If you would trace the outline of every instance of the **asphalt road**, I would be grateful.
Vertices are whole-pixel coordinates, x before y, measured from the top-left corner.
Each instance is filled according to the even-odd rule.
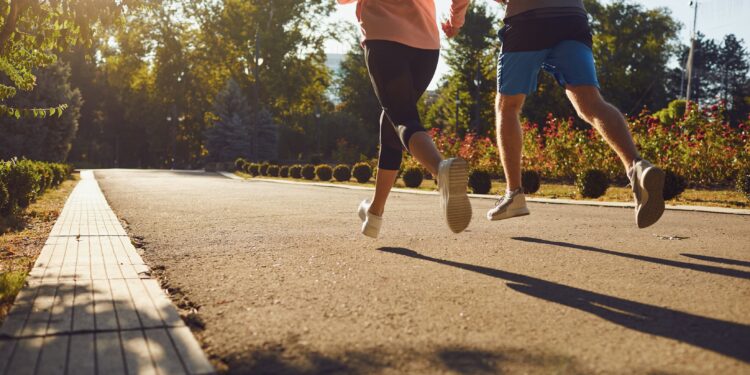
[[[276,374],[319,373],[481,373],[590,373],[729,374],[750,373],[750,217],[668,211],[656,226],[638,231],[629,209],[530,204],[531,216],[490,223],[483,217],[492,202],[473,199],[474,219],[467,232],[454,236],[440,217],[438,196],[394,194],[388,204],[380,240],[360,236],[356,209],[360,200],[370,195],[368,191],[232,180],[213,174],[160,171],[107,170],[95,174],[116,214],[127,223],[129,232],[143,244],[143,257],[189,305],[194,303],[205,328],[197,334],[211,356],[230,373]]]

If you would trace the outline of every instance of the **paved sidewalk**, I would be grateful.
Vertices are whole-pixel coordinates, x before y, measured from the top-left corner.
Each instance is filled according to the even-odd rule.
[[[91,171],[82,171],[79,183],[69,198],[28,278],[28,284],[18,295],[14,305],[0,331],[0,374],[19,374],[205,374],[214,372],[196,340],[156,281],[149,277],[149,270],[130,242],[129,238],[107,203]]]

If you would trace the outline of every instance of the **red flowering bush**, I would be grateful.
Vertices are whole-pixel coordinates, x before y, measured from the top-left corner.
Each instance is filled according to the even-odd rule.
[[[468,133],[465,137],[461,138],[454,134],[447,134],[434,127],[430,133],[439,151],[446,157],[460,157],[466,160],[470,164],[470,169],[479,169],[488,171],[492,174],[501,174],[502,168],[499,157],[499,152],[494,140],[488,136],[482,136],[472,133]]]
[[[725,104],[701,108],[689,102],[683,111],[671,111],[678,115],[668,117],[668,122],[662,123],[663,115],[654,115],[645,111],[629,120],[629,126],[637,146],[643,157],[664,169],[670,170],[686,179],[690,186],[727,186],[740,171],[750,168],[750,118],[734,127],[724,120]],[[523,170],[537,170],[544,178],[573,182],[579,173],[591,169],[601,170],[612,181],[625,182],[625,170],[617,155],[594,129],[577,129],[572,119],[559,119],[549,115],[543,127],[527,122],[523,123]],[[503,174],[496,144],[491,137],[469,133],[463,138],[433,128],[429,131],[439,150],[447,157],[460,156],[467,160],[473,169],[489,170],[494,174]]]

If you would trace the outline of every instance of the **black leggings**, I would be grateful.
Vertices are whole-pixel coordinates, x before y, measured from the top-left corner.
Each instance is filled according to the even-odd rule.
[[[379,168],[387,170],[398,170],[401,164],[403,148],[408,150],[409,140],[414,133],[425,130],[420,120],[417,108],[418,101],[429,85],[434,75],[439,58],[439,50],[427,50],[410,47],[396,42],[381,40],[366,40],[365,45],[365,54],[366,62],[375,93],[383,109],[380,124],[380,143]]]

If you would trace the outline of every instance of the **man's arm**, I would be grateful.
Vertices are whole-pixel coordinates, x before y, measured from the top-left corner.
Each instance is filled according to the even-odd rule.
[[[339,4],[347,4],[356,2],[359,0],[337,0]]]

